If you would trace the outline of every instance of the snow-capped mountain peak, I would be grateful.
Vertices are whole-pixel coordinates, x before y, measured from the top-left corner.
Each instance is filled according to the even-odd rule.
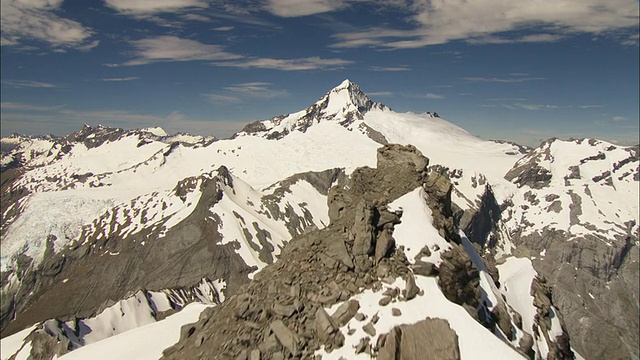
[[[358,85],[347,79],[331,90],[310,106],[305,109],[295,113],[275,117],[268,120],[254,122],[244,127],[242,131],[234,136],[255,135],[269,139],[279,139],[294,131],[306,132],[309,127],[316,123],[328,121],[337,123],[352,130],[357,127],[353,123],[363,120],[365,114],[373,110],[385,111],[390,109],[383,104],[374,102],[362,91]]]

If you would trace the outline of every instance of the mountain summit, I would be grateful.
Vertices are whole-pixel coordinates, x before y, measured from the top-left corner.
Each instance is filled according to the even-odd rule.
[[[372,110],[387,111],[391,109],[380,103],[374,102],[362,91],[358,85],[347,79],[327,93],[312,105],[303,110],[290,114],[278,116],[265,121],[258,121],[247,125],[235,136],[240,136],[249,134],[256,135],[270,139],[279,139],[294,131],[304,132],[315,123],[326,121],[334,122],[351,130],[354,128],[354,121],[363,120],[365,114]]]

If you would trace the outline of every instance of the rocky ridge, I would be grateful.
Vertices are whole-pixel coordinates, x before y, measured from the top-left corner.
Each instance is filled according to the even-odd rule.
[[[506,334],[511,334],[518,321],[513,311],[507,312],[505,303],[490,312],[481,294],[479,271],[462,246],[460,237],[456,236],[450,208],[451,183],[440,173],[427,171],[428,160],[412,146],[385,145],[378,152],[378,168],[358,168],[349,179],[329,191],[329,210],[331,222],[326,228],[309,232],[292,240],[283,251],[277,262],[258,273],[252,282],[243,287],[223,304],[205,311],[197,323],[183,327],[180,343],[165,351],[165,358],[257,359],[320,358],[319,352],[328,352],[341,348],[352,332],[342,328],[354,318],[367,334],[353,350],[354,354],[365,353],[380,359],[422,359],[425,353],[431,353],[434,358],[459,359],[458,339],[446,320],[426,319],[415,324],[396,327],[388,334],[376,334],[377,315],[367,320],[359,310],[362,305],[351,297],[368,289],[381,294],[379,306],[383,307],[395,301],[419,301],[427,294],[416,285],[415,276],[437,277],[440,287],[450,301],[465,306],[472,316],[489,328],[497,327]],[[451,244],[451,250],[443,250],[441,266],[417,260],[407,260],[403,246],[397,247],[393,238],[394,226],[402,222],[402,213],[387,210],[388,203],[421,186],[426,192],[429,206],[434,216],[434,224]],[[551,350],[550,359],[573,359],[567,342],[545,337],[544,341]],[[540,301],[541,319],[548,313],[551,298],[542,296]],[[525,340],[521,347],[513,346],[524,355],[532,352],[533,341]],[[397,278],[405,278],[405,289],[390,286]],[[435,339],[432,343],[416,340],[425,333]],[[331,314],[325,309],[337,303],[343,303]],[[402,315],[398,309],[394,309],[393,316]],[[426,248],[424,252],[441,250]],[[532,293],[540,293],[532,287]]]

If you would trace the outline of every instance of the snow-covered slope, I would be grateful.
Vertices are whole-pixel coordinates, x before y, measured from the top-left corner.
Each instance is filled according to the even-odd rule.
[[[453,184],[451,197],[457,222],[470,241],[484,246],[482,256],[508,257],[513,254],[530,257],[537,272],[549,278],[562,262],[594,274],[580,294],[602,294],[601,303],[615,301],[606,295],[606,288],[638,248],[638,151],[595,140],[550,140],[525,156],[523,148],[514,144],[481,140],[434,114],[398,113],[368,98],[356,84],[346,80],[306,109],[250,124],[231,139],[218,140],[185,134],[169,135],[160,128],[130,130],[88,126],[63,138],[14,136],[2,140],[2,251],[3,295],[17,294],[15,308],[1,310],[8,319],[32,306],[51,289],[72,284],[75,267],[93,261],[107,266],[109,258],[132,277],[113,285],[128,289],[117,294],[121,297],[152,277],[152,268],[131,270],[124,265],[130,257],[146,256],[154,261],[170,261],[162,247],[175,249],[177,258],[195,260],[196,251],[209,243],[206,261],[216,261],[208,270],[229,284],[230,293],[236,288],[230,276],[252,277],[255,271],[273,262],[291,237],[314,227],[328,226],[327,190],[342,173],[331,169],[342,168],[347,176],[360,166],[376,166],[376,150],[384,143],[412,144],[430,160],[431,169],[447,174]],[[430,216],[427,209],[409,211],[396,229],[397,241],[419,242],[419,234],[434,233],[424,220]],[[192,286],[206,276],[198,266],[153,280],[153,290]],[[422,209],[418,194],[400,199],[393,206]],[[96,293],[91,299],[94,316],[105,308]],[[501,298],[486,277],[487,295]],[[217,264],[236,264],[232,270],[213,270]],[[567,325],[575,333],[578,320],[570,318]],[[406,245],[407,255],[417,253],[421,248]],[[603,244],[608,250],[585,244],[592,240]],[[21,323],[21,328],[46,319],[33,317],[34,321]],[[439,262],[439,251],[424,260]],[[583,246],[595,250],[592,256],[582,251]],[[633,275],[619,285],[633,283]],[[56,286],[69,277],[69,283]]]

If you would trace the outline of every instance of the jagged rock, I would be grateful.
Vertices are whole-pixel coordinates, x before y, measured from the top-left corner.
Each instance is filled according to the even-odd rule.
[[[415,146],[411,145],[406,146],[395,144],[388,144],[378,149],[377,160],[378,168],[382,168],[392,166],[401,163],[413,163],[416,172],[420,172],[425,171],[430,161],[425,157],[422,154]]]
[[[522,317],[519,313],[512,309],[513,318],[513,322],[518,329],[522,330]]]
[[[365,320],[366,318],[367,317],[363,314],[358,312],[358,313],[355,314],[354,318],[358,321],[360,322]]]
[[[399,210],[394,212],[391,212],[384,207],[378,207],[377,209],[378,213],[378,217],[377,221],[376,228],[379,232],[385,228],[393,228],[394,225],[401,223],[400,219],[403,211]]]
[[[391,302],[392,298],[389,296],[383,296],[379,301],[378,305],[379,304],[381,306],[386,306]]]
[[[326,343],[329,341],[330,336],[336,332],[338,328],[337,324],[334,321],[326,312],[323,307],[319,307],[315,314],[315,327],[316,333],[321,342]]]
[[[349,300],[344,303],[340,306],[338,308],[331,317],[337,325],[339,327],[346,325],[357,312],[361,306],[357,300]]]
[[[439,271],[438,283],[445,297],[456,304],[468,304],[474,309],[478,307],[480,298],[479,282],[480,284],[479,272],[462,246],[458,245],[454,245],[448,250],[441,255],[442,262]]]
[[[345,265],[349,269],[354,269],[354,264],[350,255],[346,247],[345,243],[340,234],[335,234],[329,238],[325,240],[326,247],[325,248],[326,255],[327,255]]]
[[[405,287],[404,294],[406,300],[411,300],[416,297],[420,290],[418,286],[416,285],[415,280],[415,279],[411,273],[409,273],[406,277],[406,283]]]
[[[236,360],[249,360],[249,358],[248,351],[245,349],[240,352],[236,358]]]
[[[533,279],[531,286],[531,294],[534,298],[533,303],[537,311],[534,320],[540,329],[549,349],[548,359],[557,360],[574,359],[574,354],[569,343],[569,338],[562,318],[554,308],[551,301],[552,295],[552,290],[547,284],[545,278],[537,277]],[[562,332],[562,334],[552,339],[548,336],[552,326],[552,317],[556,317],[559,321]]]
[[[29,355],[29,359],[40,360],[50,359],[52,355],[58,357],[59,357],[67,353],[72,349],[72,345],[68,339],[61,339],[61,341],[55,336],[53,336],[43,329],[40,329],[33,332],[27,337],[26,341],[31,341],[31,350]]]
[[[374,326],[374,323],[371,321],[362,327],[363,331],[372,337],[376,335],[376,330]]]
[[[296,356],[299,354],[298,344],[300,340],[296,333],[292,332],[281,320],[277,320],[270,323],[270,328],[273,332],[278,341],[288,350],[291,355]]]
[[[425,245],[416,255],[414,259],[416,260],[416,261],[421,259],[423,257],[429,257],[431,256],[431,252],[428,246]]]
[[[398,297],[398,296],[400,292],[398,288],[396,287],[392,287],[394,288],[388,288],[381,294],[384,296],[390,297],[392,299]]]
[[[505,335],[508,340],[513,340],[515,335],[512,326],[510,317],[506,306],[503,302],[499,301],[494,307],[491,312],[492,316],[495,320],[496,323],[500,329]]]
[[[395,327],[389,332],[384,339],[384,344],[380,348],[377,359],[380,360],[460,360],[460,354],[457,334],[450,328],[449,323],[445,320],[428,318],[411,325],[403,325]]]
[[[271,309],[274,314],[280,317],[289,317],[295,313],[296,311],[296,307],[292,305],[291,305],[274,304]]]
[[[391,309],[392,311],[392,316],[401,316],[402,314],[401,310],[397,308],[393,308]]]
[[[369,346],[370,348],[370,338],[368,337],[363,337],[365,338],[361,338],[359,342],[356,346],[355,349],[355,353],[358,354],[359,354],[366,351]]]
[[[430,262],[425,262],[417,260],[411,267],[411,270],[412,268],[414,274],[429,277],[433,277],[438,275],[439,271],[436,265]]]
[[[523,332],[521,339],[519,341],[518,345],[518,349],[531,358],[535,357],[535,353],[533,350],[534,340],[532,336],[528,333],[527,332]]]
[[[375,260],[377,264],[381,259],[385,257],[395,244],[395,240],[393,238],[391,233],[393,229],[386,228],[381,232],[380,232],[376,240],[375,251]]]
[[[354,241],[352,249],[352,253],[355,259],[355,263],[357,268],[362,271],[370,268],[370,264],[368,260],[369,255],[371,255],[375,238],[372,225],[374,212],[374,208],[367,204],[365,200],[361,200],[356,207],[355,213],[354,224],[352,228],[352,232],[354,235]]]

